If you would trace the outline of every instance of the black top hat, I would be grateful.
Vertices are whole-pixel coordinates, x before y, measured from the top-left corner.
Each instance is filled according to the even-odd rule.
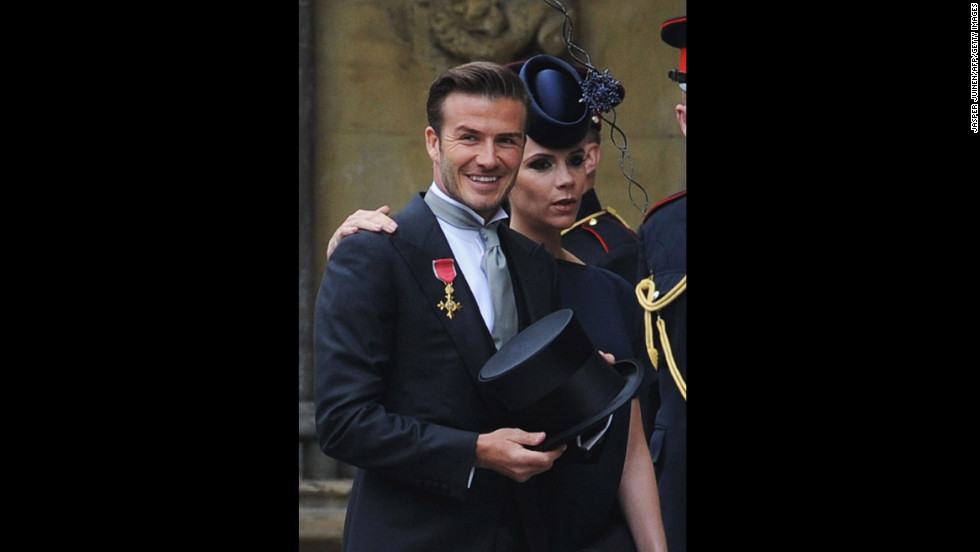
[[[515,426],[530,432],[544,431],[547,435],[541,444],[531,448],[535,450],[551,450],[571,440],[605,419],[634,395],[642,378],[643,368],[632,360],[621,360],[611,365],[600,355],[571,309],[561,309],[542,318],[519,333],[502,347],[480,370],[478,379],[492,395],[499,399],[510,413]]]
[[[531,103],[528,115],[529,123],[528,135],[544,147],[562,149],[575,145],[585,137],[591,123],[591,116],[585,103],[579,100],[583,98],[582,80],[578,72],[563,60],[546,54],[540,54],[525,61],[513,62],[507,65],[512,70],[518,73],[530,93]]]
[[[686,91],[686,15],[665,20],[661,26],[661,36],[663,41],[669,45],[680,49],[681,56],[678,68],[670,71],[667,76],[678,83],[682,90]]]

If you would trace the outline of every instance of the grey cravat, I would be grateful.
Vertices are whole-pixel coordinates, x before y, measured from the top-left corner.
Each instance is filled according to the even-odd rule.
[[[456,227],[474,229],[478,230],[485,244],[485,252],[481,262],[481,267],[488,278],[494,313],[494,326],[491,334],[498,349],[507,341],[515,335],[517,330],[517,317],[513,289],[509,271],[506,262],[506,258],[501,249],[497,229],[500,221],[494,221],[487,225],[481,225],[463,210],[439,197],[434,192],[425,193],[424,200],[437,217]]]

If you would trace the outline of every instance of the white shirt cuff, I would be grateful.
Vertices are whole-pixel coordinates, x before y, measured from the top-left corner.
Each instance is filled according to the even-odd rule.
[[[594,446],[601,438],[605,433],[611,424],[613,416],[614,415],[610,414],[603,429],[584,443],[582,441],[582,436],[578,435],[576,438],[576,442],[578,447],[587,451],[591,450]]]

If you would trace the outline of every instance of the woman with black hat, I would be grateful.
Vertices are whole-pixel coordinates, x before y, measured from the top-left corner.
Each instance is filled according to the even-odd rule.
[[[516,183],[509,195],[510,227],[544,245],[557,259],[562,306],[573,310],[593,343],[602,351],[620,359],[646,360],[639,323],[640,315],[632,285],[616,273],[583,262],[561,246],[563,230],[575,223],[583,194],[586,190],[587,170],[595,150],[586,147],[586,137],[596,111],[583,97],[581,74],[559,58],[543,55],[509,66],[520,73],[531,94],[528,135]],[[580,461],[572,461],[575,449],[571,447],[552,470],[539,475],[539,497],[555,550],[666,550],[653,465],[643,430],[638,399],[634,398],[615,411],[600,448]],[[652,367],[643,371],[652,376]]]

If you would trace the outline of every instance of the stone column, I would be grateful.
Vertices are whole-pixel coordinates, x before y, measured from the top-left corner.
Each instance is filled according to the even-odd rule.
[[[314,69],[312,0],[299,0],[299,58],[298,71],[299,75],[298,154],[298,199],[299,215],[298,232],[299,278],[298,287],[299,335],[298,344],[300,417],[310,415],[310,408],[305,408],[303,403],[313,401],[313,375],[312,314],[315,300],[313,234],[313,139]],[[300,480],[304,477],[304,441],[301,436],[299,446]],[[300,429],[303,433],[304,420],[300,418]]]

